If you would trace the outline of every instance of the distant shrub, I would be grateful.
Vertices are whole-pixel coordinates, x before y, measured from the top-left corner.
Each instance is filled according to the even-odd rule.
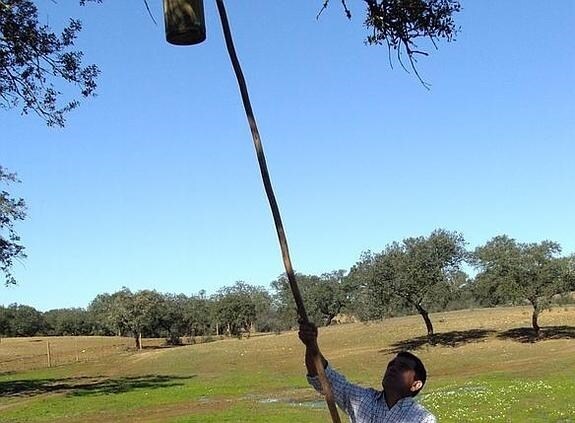
[[[166,344],[168,345],[175,346],[179,346],[183,345],[182,340],[179,336],[173,335],[169,335],[166,339]]]
[[[559,295],[554,296],[552,300],[554,305],[555,304],[561,306],[573,304],[575,304],[575,294],[573,293],[569,293],[565,294]]]
[[[201,337],[201,342],[203,343],[207,343],[216,341],[212,335],[205,335]]]

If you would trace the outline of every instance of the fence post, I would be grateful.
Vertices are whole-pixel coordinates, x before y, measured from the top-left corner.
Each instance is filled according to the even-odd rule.
[[[47,356],[47,362],[49,369],[51,366],[51,356],[50,345],[49,341],[46,342]]]

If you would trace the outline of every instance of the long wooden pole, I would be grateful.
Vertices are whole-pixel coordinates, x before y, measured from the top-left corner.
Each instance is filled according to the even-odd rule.
[[[226,45],[238,83],[245,111],[247,117],[253,140],[261,175],[265,190],[272,213],[281,250],[284,265],[290,286],[296,305],[300,322],[309,323],[303,300],[300,293],[291,261],[287,241],[278,205],[275,196],[268,171],[263,147],[250,101],[246,83],[235,49],[225,7],[223,0],[216,0],[218,10],[223,30]],[[331,386],[326,376],[322,362],[319,348],[314,348],[314,361],[333,423],[341,423],[337,410]]]

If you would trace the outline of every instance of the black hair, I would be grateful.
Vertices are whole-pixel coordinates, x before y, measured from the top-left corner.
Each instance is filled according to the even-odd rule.
[[[418,357],[411,353],[406,351],[402,351],[397,354],[398,357],[403,357],[411,360],[415,362],[414,373],[415,371],[415,376],[416,380],[422,381],[422,387],[418,390],[412,392],[411,396],[413,397],[417,395],[421,390],[425,384],[427,377],[427,372],[423,363]]]

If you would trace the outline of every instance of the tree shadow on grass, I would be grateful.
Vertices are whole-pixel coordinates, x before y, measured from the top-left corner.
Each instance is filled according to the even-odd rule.
[[[194,375],[184,377],[176,376],[152,375],[139,376],[110,379],[101,376],[91,377],[79,377],[55,379],[18,380],[4,381],[0,382],[0,396],[5,397],[31,397],[48,393],[61,393],[76,396],[101,395],[120,393],[143,389],[149,390],[183,385],[185,380],[195,377]]]
[[[142,346],[142,350],[144,351],[157,350],[161,350],[177,348],[193,345],[194,344],[189,344],[183,343],[179,344],[161,343],[163,344],[155,345],[146,345]]]
[[[142,350],[146,351],[155,350],[167,349],[171,348],[175,348],[183,346],[184,345],[175,345],[162,344],[158,345],[154,345],[142,346]]]
[[[458,331],[453,331],[435,334],[432,337],[424,336],[402,340],[390,345],[390,348],[381,350],[379,351],[383,353],[398,353],[402,351],[414,351],[420,349],[425,346],[443,346],[456,347],[473,342],[478,342],[483,340],[495,332],[494,330],[476,329],[470,329],[472,330]]]
[[[512,340],[523,343],[533,343],[545,340],[570,339],[575,339],[575,327],[571,326],[550,326],[546,327],[542,327],[538,337],[537,335],[532,327],[527,327],[510,329],[497,335],[498,338],[508,340]]]

